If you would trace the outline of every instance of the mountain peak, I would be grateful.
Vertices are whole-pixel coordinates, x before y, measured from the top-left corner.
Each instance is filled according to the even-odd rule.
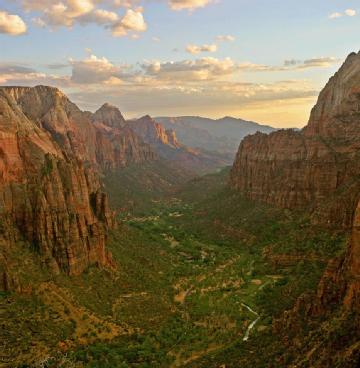
[[[92,119],[94,123],[101,123],[109,127],[114,128],[122,128],[125,124],[125,120],[119,109],[115,106],[108,103],[104,103],[94,114]]]

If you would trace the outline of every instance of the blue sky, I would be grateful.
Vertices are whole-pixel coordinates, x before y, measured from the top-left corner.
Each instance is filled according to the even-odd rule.
[[[147,113],[154,115],[200,115],[212,117],[232,115],[280,126],[301,126],[306,123],[307,117],[319,91],[349,53],[360,49],[360,3],[353,0],[175,0],[14,0],[0,0],[0,84],[50,84],[58,86],[83,108],[94,110],[100,103],[108,101],[119,106],[129,118]]]

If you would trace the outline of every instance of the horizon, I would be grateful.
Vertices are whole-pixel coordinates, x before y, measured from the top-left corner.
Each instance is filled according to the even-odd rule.
[[[281,128],[300,128],[306,125],[312,108],[320,91],[350,53],[359,49],[356,36],[360,30],[360,8],[355,0],[344,1],[306,0],[300,4],[290,4],[284,0],[265,1],[255,0],[250,4],[244,0],[126,0],[64,0],[56,4],[49,0],[0,0],[0,49],[5,50],[0,61],[0,84],[33,86],[41,84],[58,87],[83,110],[94,111],[105,102],[116,105],[129,120],[143,115],[176,117],[185,116],[198,116],[214,119],[229,116]]]

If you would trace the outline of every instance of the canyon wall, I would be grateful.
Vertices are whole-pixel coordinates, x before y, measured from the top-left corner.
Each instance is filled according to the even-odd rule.
[[[240,145],[231,174],[230,183],[233,189],[237,190],[250,199],[293,210],[302,210],[311,214],[311,221],[350,232],[348,246],[345,254],[330,261],[315,293],[301,296],[292,310],[288,311],[273,324],[275,333],[284,336],[284,342],[289,349],[299,349],[298,354],[302,360],[305,355],[313,368],[333,366],[338,354],[352,361],[360,358],[358,354],[357,342],[360,337],[357,328],[352,336],[344,337],[339,344],[333,336],[318,346],[305,339],[302,341],[288,340],[289,334],[297,335],[301,329],[302,321],[306,324],[315,320],[324,321],[322,334],[330,333],[332,327],[350,319],[353,326],[359,323],[360,307],[360,108],[360,54],[351,53],[339,70],[330,80],[319,96],[317,103],[313,109],[307,126],[300,131],[284,130],[267,135],[260,133],[246,137]],[[329,321],[323,318],[329,315]],[[332,314],[336,309],[338,314]],[[349,367],[355,366],[350,362]]]
[[[124,120],[120,112],[114,107],[106,104],[94,114],[83,112],[58,89],[44,86],[31,87],[0,87],[0,203],[1,229],[0,236],[3,268],[6,269],[6,249],[12,242],[23,238],[29,242],[41,256],[44,263],[55,272],[63,271],[69,274],[78,274],[91,264],[107,265],[111,263],[110,257],[105,248],[107,233],[114,223],[114,216],[108,205],[107,196],[103,193],[99,179],[99,171],[115,170],[131,164],[155,160],[158,155],[130,129],[124,126]],[[8,275],[3,277],[5,284],[11,282]]]
[[[231,186],[251,199],[290,209],[309,209],[313,212],[315,220],[339,226],[351,228],[357,203],[360,198],[360,183],[358,179],[360,169],[360,54],[351,54],[337,73],[330,80],[320,95],[317,103],[313,109],[308,124],[302,131],[282,130],[268,135],[260,133],[246,137],[240,145],[231,173]]]

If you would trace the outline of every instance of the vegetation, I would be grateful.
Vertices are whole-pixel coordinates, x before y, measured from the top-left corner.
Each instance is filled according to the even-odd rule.
[[[3,295],[3,301],[14,303],[13,314],[20,316],[23,307],[28,321],[35,315],[35,327],[22,325],[21,334],[17,329],[17,320],[6,328],[13,339],[20,339],[24,345],[43,343],[51,356],[46,366],[58,367],[65,360],[64,366],[91,367],[218,367],[225,363],[227,367],[269,367],[268,360],[274,352],[281,355],[283,347],[271,333],[271,322],[292,306],[297,298],[305,291],[314,290],[329,258],[343,251],[345,236],[312,226],[304,215],[274,209],[248,201],[226,187],[227,170],[220,173],[193,180],[176,192],[173,188],[161,196],[154,187],[142,190],[140,198],[130,206],[128,201],[130,190],[139,191],[140,183],[132,185],[132,180],[126,181],[118,196],[111,196],[118,208],[127,207],[119,215],[119,228],[113,231],[108,242],[116,267],[116,271],[93,267],[79,277],[52,276],[50,289],[54,298],[50,299],[41,294],[34,296]],[[106,180],[108,190],[115,191],[115,176]],[[250,325],[259,315],[259,320],[249,332],[249,340],[243,341]],[[61,309],[56,299],[60,295],[66,302],[66,309]],[[284,352],[283,359],[277,366],[285,366],[291,355]],[[67,322],[57,325],[64,317]],[[130,178],[133,173],[129,170],[126,175]]]

